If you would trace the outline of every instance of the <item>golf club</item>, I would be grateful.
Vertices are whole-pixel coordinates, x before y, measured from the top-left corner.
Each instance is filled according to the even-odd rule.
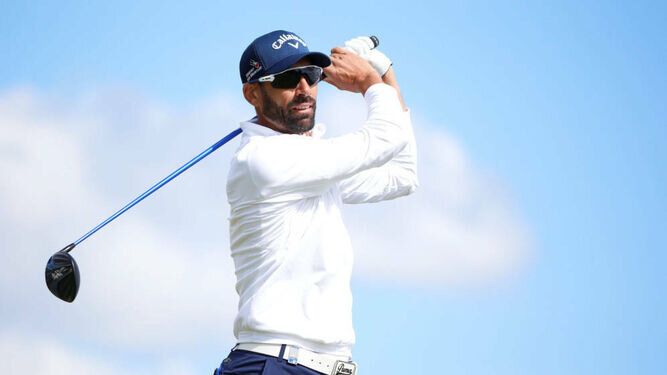
[[[69,253],[72,250],[79,244],[122,214],[165,185],[182,173],[232,139],[242,132],[240,128],[233,131],[207,149],[154,185],[87,233],[77,240],[60,250],[50,257],[47,263],[45,271],[45,276],[47,287],[55,296],[64,301],[71,302],[76,298],[79,289],[80,281],[79,269],[74,259]]]
[[[74,259],[69,253],[73,249],[82,242],[115,219],[169,182],[242,132],[240,128],[233,131],[204,151],[160,181],[81,237],[54,254],[48,260],[45,271],[45,278],[48,289],[57,297],[62,300],[68,302],[73,302],[77,295],[80,284],[80,276],[78,267]],[[373,45],[372,49],[376,48],[379,44],[379,39],[375,36],[367,37],[372,41]]]

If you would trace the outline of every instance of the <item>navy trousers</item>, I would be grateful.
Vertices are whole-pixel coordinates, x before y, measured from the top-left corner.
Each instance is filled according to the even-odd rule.
[[[234,350],[229,355],[222,363],[219,368],[215,370],[214,375],[323,375],[321,373],[300,365],[294,365],[290,364],[284,359],[242,350]]]

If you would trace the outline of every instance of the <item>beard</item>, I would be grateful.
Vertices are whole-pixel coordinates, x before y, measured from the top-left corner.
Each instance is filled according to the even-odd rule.
[[[290,134],[303,134],[313,129],[314,125],[314,120],[316,109],[316,101],[313,97],[306,95],[300,95],[296,97],[284,107],[280,107],[276,102],[272,100],[260,84],[260,90],[262,94],[262,111],[264,116],[278,127],[285,130]],[[296,105],[303,104],[303,103],[312,104],[312,114],[293,114],[289,109]]]

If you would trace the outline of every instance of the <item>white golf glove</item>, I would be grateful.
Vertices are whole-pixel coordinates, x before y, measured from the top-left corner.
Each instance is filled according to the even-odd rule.
[[[368,61],[373,68],[377,71],[380,76],[384,76],[392,64],[391,60],[385,55],[377,49],[373,49],[374,44],[370,37],[366,36],[361,36],[349,40],[344,43],[344,48],[359,55],[361,57]]]

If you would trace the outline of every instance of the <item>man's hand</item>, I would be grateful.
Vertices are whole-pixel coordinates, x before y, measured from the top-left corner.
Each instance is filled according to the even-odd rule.
[[[391,61],[385,54],[374,48],[376,46],[368,36],[361,36],[349,40],[344,43],[344,48],[359,55],[361,57],[368,61],[378,73],[381,77],[385,75],[393,63]]]
[[[373,48],[375,45],[369,37],[363,36],[351,39],[345,42],[345,49],[359,56],[370,63],[370,64],[382,78],[383,82],[395,88],[399,96],[400,101],[404,111],[407,111],[407,107],[400,92],[400,90],[392,64],[391,60],[388,57],[378,50]]]
[[[382,83],[382,79],[372,66],[367,61],[356,54],[340,47],[336,47],[331,50],[331,58],[332,64],[323,70],[326,76],[324,80],[341,90],[357,92],[364,94],[369,87],[377,83]]]

